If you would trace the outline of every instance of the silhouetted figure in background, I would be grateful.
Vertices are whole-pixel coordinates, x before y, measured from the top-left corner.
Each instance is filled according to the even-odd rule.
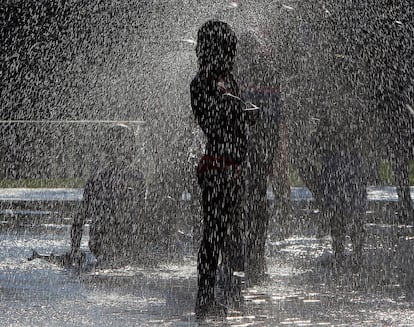
[[[246,261],[245,265],[247,283],[256,284],[264,277],[266,272],[265,245],[268,234],[268,228],[270,215],[275,213],[282,217],[278,217],[279,229],[278,235],[285,234],[279,231],[286,228],[290,205],[290,185],[288,171],[288,162],[287,147],[283,148],[284,143],[287,142],[287,135],[281,136],[286,130],[282,109],[282,105],[277,64],[273,61],[274,57],[270,48],[262,43],[257,36],[252,32],[241,35],[239,43],[235,70],[240,83],[242,98],[258,107],[258,116],[255,123],[248,128],[248,139],[247,158],[244,170],[246,183],[245,198],[245,225],[246,247]],[[271,186],[275,195],[275,211],[271,212],[267,197],[267,186]]]
[[[228,24],[218,21],[208,21],[199,30],[196,50],[199,66],[199,71],[191,83],[191,102],[193,113],[207,140],[205,148],[205,154],[199,162],[197,173],[199,184],[202,190],[202,205],[204,230],[201,244],[198,255],[198,291],[196,303],[196,316],[201,319],[220,308],[214,296],[216,277],[220,253],[224,261],[229,259],[228,266],[229,270],[228,275],[234,287],[227,289],[226,299],[238,292],[234,280],[233,271],[244,271],[244,259],[242,239],[243,227],[241,204],[242,196],[241,164],[245,160],[247,145],[246,125],[247,121],[247,111],[244,111],[244,104],[239,97],[239,88],[232,74],[233,63],[236,52],[237,38]]]
[[[367,164],[361,150],[361,131],[356,131],[348,126],[344,126],[339,122],[329,122],[325,119],[321,124],[317,145],[320,152],[321,167],[320,182],[322,197],[321,210],[324,217],[329,223],[332,240],[332,246],[336,266],[343,266],[345,262],[345,246],[346,236],[348,231],[351,238],[353,249],[352,262],[357,267],[361,266],[363,245],[365,233],[364,229],[365,215],[367,208]]]
[[[414,33],[414,12],[411,1],[378,1],[368,0],[365,5],[376,9],[362,12],[364,31],[366,42],[363,49],[364,53],[365,65],[368,69],[367,75],[370,80],[371,91],[376,103],[377,108],[371,112],[376,119],[380,118],[380,132],[379,137],[385,139],[386,152],[391,162],[396,184],[398,197],[398,216],[401,223],[414,224],[414,204],[410,194],[409,165],[414,159],[414,59],[412,42]],[[396,13],[398,13],[398,20],[396,20]]]
[[[136,168],[132,162],[135,151],[135,141],[133,132],[126,125],[117,125],[110,128],[107,133],[103,151],[106,155],[106,162],[90,175],[85,187],[81,207],[74,219],[71,231],[71,248],[70,257],[72,261],[76,261],[80,256],[80,247],[83,229],[86,221],[90,219],[89,244],[90,249],[100,264],[120,265],[132,262],[143,262],[147,256],[143,253],[148,252],[146,248],[146,237],[144,216],[145,202],[145,182],[143,173]]]
[[[393,78],[383,82],[384,86],[377,91],[378,110],[382,121],[382,128],[383,132],[386,137],[386,148],[389,155],[394,175],[399,202],[397,211],[400,222],[414,225],[414,204],[410,193],[409,164],[414,158],[414,92],[412,91],[414,82],[414,77],[411,77],[411,84],[403,77],[406,72],[396,71],[398,72],[389,73]]]

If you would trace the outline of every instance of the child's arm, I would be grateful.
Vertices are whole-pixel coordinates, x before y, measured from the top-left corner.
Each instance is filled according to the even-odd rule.
[[[73,262],[75,261],[78,256],[79,258],[80,252],[80,246],[83,230],[84,221],[82,212],[83,212],[82,208],[76,215],[74,219],[74,221],[71,228],[71,242],[70,257],[70,261]]]

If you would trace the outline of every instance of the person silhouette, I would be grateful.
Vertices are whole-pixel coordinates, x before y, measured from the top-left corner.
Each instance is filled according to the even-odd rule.
[[[125,125],[119,124],[109,128],[106,134],[106,139],[103,145],[103,150],[106,156],[104,164],[92,172],[86,184],[80,209],[74,219],[71,230],[71,249],[69,254],[70,262],[74,262],[80,258],[80,247],[83,230],[86,221],[90,219],[89,238],[89,248],[100,264],[122,265],[134,261],[140,261],[143,257],[145,232],[143,232],[145,203],[145,195],[146,187],[143,173],[133,165],[133,160],[135,149],[135,139],[133,131]]]
[[[265,277],[266,271],[265,248],[271,211],[267,196],[268,187],[272,187],[275,195],[274,208],[278,218],[278,231],[284,230],[289,223],[287,219],[290,214],[290,184],[288,170],[287,132],[286,118],[283,112],[283,103],[280,90],[280,73],[275,58],[274,50],[252,31],[247,31],[240,36],[238,46],[240,50],[236,58],[235,67],[236,76],[240,82],[242,98],[259,108],[256,123],[248,127],[248,137],[247,158],[244,165],[245,193],[244,207],[245,219],[246,258],[245,262],[246,280],[249,285],[257,284]]]
[[[198,318],[202,319],[207,315],[221,308],[214,294],[219,258],[220,254],[224,260],[228,260],[226,278],[230,286],[225,289],[225,299],[238,298],[239,292],[238,280],[235,273],[244,271],[243,236],[243,223],[241,206],[242,194],[242,187],[241,164],[245,160],[247,144],[246,125],[249,121],[249,114],[243,101],[240,97],[239,88],[232,73],[233,65],[236,52],[237,36],[226,22],[212,20],[206,22],[198,31],[196,52],[198,60],[199,69],[190,86],[192,112],[197,122],[206,137],[205,153],[198,163],[197,172],[198,182],[202,190],[203,234],[198,256],[197,268],[198,272],[198,290],[195,311]]]

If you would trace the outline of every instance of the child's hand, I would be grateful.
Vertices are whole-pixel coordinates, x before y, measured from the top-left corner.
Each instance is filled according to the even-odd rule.
[[[228,85],[225,84],[227,83],[223,80],[219,80],[217,83],[217,88],[220,93],[228,93],[229,89]]]
[[[217,89],[219,92],[226,93],[233,93],[234,91],[231,82],[232,78],[231,75],[225,74],[221,75],[220,75],[217,80]]]

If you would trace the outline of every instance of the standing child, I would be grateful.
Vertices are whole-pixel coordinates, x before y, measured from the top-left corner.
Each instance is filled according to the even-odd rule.
[[[199,64],[199,71],[191,83],[191,102],[193,113],[207,140],[205,148],[205,154],[200,160],[197,172],[199,184],[202,190],[202,204],[204,231],[198,255],[198,291],[196,303],[196,316],[201,319],[218,308],[214,293],[219,258],[220,254],[229,258],[230,276],[231,281],[235,279],[233,273],[237,271],[244,271],[244,260],[242,239],[243,225],[241,206],[242,189],[241,172],[241,164],[245,160],[247,143],[246,129],[247,115],[242,102],[239,97],[239,88],[232,74],[233,63],[236,52],[237,37],[228,24],[220,21],[208,21],[199,30],[196,50]]]
[[[278,214],[278,226],[279,236],[290,222],[288,221],[290,204],[290,187],[288,171],[287,130],[280,90],[280,72],[275,61],[274,51],[251,31],[242,35],[239,42],[241,50],[237,56],[236,67],[237,76],[240,81],[240,85],[242,97],[259,108],[256,123],[248,128],[249,143],[247,149],[247,158],[244,170],[246,186],[245,195],[245,204],[246,268],[247,282],[251,285],[256,284],[262,280],[266,272],[265,249],[266,240],[268,235],[268,227],[271,214],[267,197],[268,187],[272,186],[275,194],[275,207]]]

